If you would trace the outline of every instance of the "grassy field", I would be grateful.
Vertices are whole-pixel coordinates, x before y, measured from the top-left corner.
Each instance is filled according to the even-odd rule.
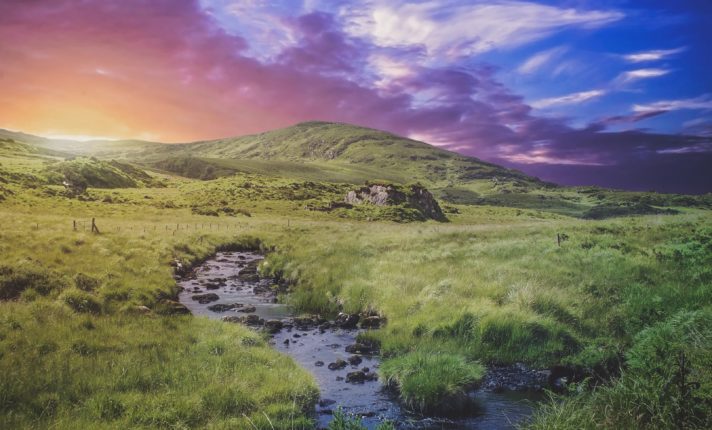
[[[361,212],[314,210],[310,208],[339,198],[351,187],[347,182],[310,182],[309,177],[266,176],[258,164],[253,171],[204,182],[153,172],[151,181],[134,171],[103,161],[69,160],[7,144],[0,158],[0,372],[0,427],[9,428],[187,428],[310,428],[308,412],[317,398],[316,386],[306,371],[267,346],[264,339],[246,328],[183,316],[168,315],[177,292],[170,264],[194,265],[222,246],[259,246],[270,251],[260,270],[290,281],[288,301],[303,313],[374,312],[388,320],[386,326],[363,337],[380,345],[384,360],[380,374],[412,409],[430,412],[454,403],[465,389],[478,383],[487,365],[523,362],[535,367],[563,366],[585,379],[569,386],[571,392],[545,406],[531,425],[535,428],[708,428],[712,423],[712,323],[712,220],[705,198],[663,197],[650,193],[619,194],[597,189],[562,190],[549,200],[528,194],[540,206],[487,200],[474,204],[449,203],[448,222],[395,222],[372,207]],[[87,191],[74,195],[51,179],[57,167],[81,173],[89,163],[91,175],[122,182],[103,189],[90,180]],[[659,214],[594,220],[577,217],[600,203],[653,206]],[[92,234],[87,227],[94,217],[102,234]]]

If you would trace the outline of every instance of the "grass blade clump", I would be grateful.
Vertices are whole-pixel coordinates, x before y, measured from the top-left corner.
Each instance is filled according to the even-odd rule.
[[[387,384],[399,390],[403,402],[411,410],[423,413],[462,413],[468,405],[466,389],[477,383],[483,376],[485,372],[484,367],[478,363],[470,362],[460,355],[454,354],[419,351],[409,353],[384,361],[380,369],[381,374]]]

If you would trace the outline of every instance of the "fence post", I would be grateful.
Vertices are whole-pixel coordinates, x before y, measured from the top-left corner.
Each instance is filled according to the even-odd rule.
[[[561,237],[559,233],[557,233],[557,244],[560,248],[561,244]]]
[[[73,220],[73,230],[76,231],[77,231],[77,229],[76,220]]]
[[[92,232],[97,233],[95,234],[100,234],[100,232],[95,222],[95,218],[92,218]]]

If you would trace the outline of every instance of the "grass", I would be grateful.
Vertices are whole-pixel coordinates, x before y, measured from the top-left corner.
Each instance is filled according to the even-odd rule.
[[[649,429],[674,428],[678,429],[709,428],[712,424],[712,417],[709,412],[712,407],[711,397],[712,383],[710,372],[712,368],[712,309],[708,308],[697,311],[682,311],[668,319],[643,330],[636,338],[633,346],[627,354],[628,367],[614,384],[597,387],[594,391],[581,390],[564,397],[556,399],[538,411],[532,424],[531,429],[565,429],[626,428]]]
[[[449,223],[392,223],[371,212],[315,211],[308,207],[341,198],[352,184],[244,173],[207,182],[154,173],[164,187],[91,189],[74,199],[66,196],[62,187],[48,183],[45,168],[60,161],[54,155],[7,146],[0,171],[0,317],[0,371],[11,376],[0,380],[0,428],[158,428],[272,428],[307,427],[317,388],[307,372],[266,346],[262,338],[241,327],[193,318],[164,315],[176,293],[171,264],[193,265],[225,246],[260,247],[271,252],[260,270],[291,281],[288,299],[300,311],[326,314],[367,311],[385,316],[387,325],[362,337],[381,344],[383,378],[393,383],[412,410],[439,411],[444,399],[456,399],[482,376],[483,365],[524,362],[536,367],[567,366],[591,377],[577,392],[549,404],[531,425],[536,428],[680,428],[705,428],[710,419],[709,312],[712,301],[712,222],[705,205],[709,197],[660,197],[651,193],[619,194],[599,189],[529,190],[523,206],[515,208],[517,183],[456,185],[461,197],[507,195],[508,202],[483,201],[468,205],[450,203]],[[673,208],[679,213],[587,220],[570,217],[607,201],[639,203],[661,208]],[[666,387],[697,381],[700,388],[674,391]],[[92,235],[85,226],[94,217],[103,234]],[[558,246],[557,233],[567,238]]]
[[[50,425],[54,428],[247,428],[250,421],[262,423],[261,428],[270,428],[264,420],[269,419],[276,428],[309,428],[311,423],[305,412],[316,399],[317,392],[309,375],[287,358],[276,353],[256,334],[240,326],[213,323],[192,317],[172,318],[138,314],[91,317],[56,303],[41,302],[28,303],[7,303],[0,307],[0,365],[5,373],[0,383],[0,428],[44,428]]]
[[[268,346],[265,340],[247,328],[189,317],[161,316],[164,300],[176,295],[170,263],[176,259],[185,265],[197,264],[217,249],[258,246],[258,242],[246,235],[206,229],[203,236],[183,229],[178,232],[132,227],[121,214],[110,218],[111,205],[82,202],[87,208],[102,207],[98,212],[101,235],[72,230],[72,218],[78,217],[71,199],[56,197],[37,199],[28,195],[33,207],[13,206],[0,208],[0,217],[4,226],[0,243],[3,265],[0,271],[0,368],[5,375],[0,382],[0,428],[9,428],[207,428],[312,428],[310,413],[317,398],[316,386],[309,373]],[[157,226],[151,214],[141,221]],[[146,314],[138,306],[147,306],[153,310]],[[176,220],[170,215],[160,221]]]
[[[327,430],[367,430],[367,428],[363,425],[360,417],[349,417],[339,408],[333,413],[333,418],[328,425]],[[395,430],[395,425],[390,422],[384,422],[378,424],[375,428],[375,430]]]
[[[483,377],[485,370],[483,366],[469,362],[462,356],[444,353],[419,351],[405,354],[387,361],[383,365],[380,370],[381,376],[386,379],[386,384],[392,386],[398,390],[405,405],[410,409],[421,413],[454,414],[461,413],[468,405],[466,393],[466,389],[475,385]]]

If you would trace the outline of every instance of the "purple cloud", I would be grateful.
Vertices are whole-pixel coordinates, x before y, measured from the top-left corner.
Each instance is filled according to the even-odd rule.
[[[454,39],[450,32],[439,31],[438,46],[385,44],[347,26],[338,14],[316,11],[273,19],[279,24],[279,50],[262,56],[254,54],[262,44],[234,32],[193,1],[156,0],[27,2],[10,0],[0,3],[0,39],[7,42],[0,47],[0,100],[5,126],[35,132],[63,127],[65,134],[114,134],[122,137],[145,136],[180,141],[222,137],[262,131],[313,119],[348,122],[395,132],[467,154],[521,168],[554,181],[576,182],[569,169],[610,171],[635,164],[660,165],[682,173],[691,151],[707,155],[710,151],[710,137],[655,134],[640,131],[608,132],[607,125],[661,114],[668,108],[611,117],[583,128],[572,128],[566,118],[537,117],[524,99],[497,80],[498,68],[482,62],[428,62],[429,51],[451,52]],[[543,29],[518,14],[525,27],[515,34],[535,34],[540,38],[556,30],[556,25]],[[584,23],[587,14],[570,12],[567,26]],[[597,14],[597,26],[620,18],[620,14]],[[567,103],[598,94],[568,95]],[[426,9],[416,10],[429,22],[435,19]],[[543,8],[535,11],[550,19],[553,9]],[[460,53],[483,46],[479,41],[473,49],[457,45]],[[582,174],[580,183],[593,183],[591,177]],[[608,184],[623,187],[633,182],[624,182]]]

